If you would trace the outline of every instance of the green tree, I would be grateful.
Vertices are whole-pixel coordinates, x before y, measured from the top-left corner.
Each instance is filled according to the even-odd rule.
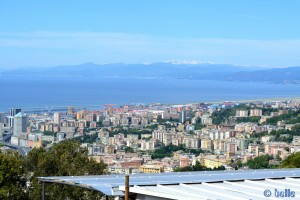
[[[195,130],[200,130],[205,127],[206,127],[206,126],[202,124],[200,116],[199,118],[197,118],[195,126]]]
[[[273,158],[273,157],[267,154],[265,155],[260,156],[253,158],[255,159],[251,159],[247,161],[246,166],[247,166],[252,169],[263,169],[270,168],[274,168],[277,166],[271,165],[270,166],[269,161],[274,159]]]
[[[300,136],[300,125],[293,126],[291,130],[285,130],[285,129],[274,131],[276,130],[271,131],[270,134],[274,136],[274,141],[281,141],[289,143],[291,143],[293,139],[293,136]]]
[[[176,146],[172,144],[169,144],[171,145],[162,146],[154,150],[153,154],[152,155],[152,159],[168,157],[170,157],[174,154],[172,153],[179,150],[183,150],[185,149],[184,145],[180,145]]]
[[[96,142],[97,138],[98,140],[98,135],[96,134],[92,134],[94,135],[86,135],[78,137],[73,138],[70,140],[75,141],[82,143],[88,143],[92,144],[92,143]]]
[[[262,111],[263,115],[270,115],[272,111],[273,112],[277,112],[279,110],[276,108],[262,108]]]
[[[179,167],[175,168],[175,170],[173,171],[177,172],[192,171],[210,171],[225,170],[225,168],[226,167],[222,166],[215,168],[208,168],[204,166],[201,165],[199,161],[196,161],[195,165],[191,165],[186,167],[181,167],[183,168]]]
[[[250,107],[244,104],[242,104],[237,106],[236,106],[232,108],[226,108],[218,110],[213,112],[211,117],[212,117],[214,125],[215,124],[220,124],[222,123],[231,116],[235,116],[236,112],[236,110],[240,109],[249,110],[250,110]]]
[[[237,124],[238,123],[247,122],[258,123],[260,119],[260,117],[254,116],[250,117],[241,117],[236,119]]]
[[[300,168],[300,152],[299,152],[292,154],[285,159],[280,166],[280,167],[285,168]]]
[[[243,164],[241,160],[239,160],[241,159],[237,160],[236,165],[239,169],[240,166],[241,168]]]
[[[134,151],[134,149],[130,147],[126,147],[125,150],[126,153],[133,153]]]
[[[22,199],[28,199],[27,195],[24,191],[25,188],[26,190],[26,180],[23,175],[23,168],[21,167],[22,161],[23,158],[16,152],[14,151],[9,151],[5,153],[0,152],[0,199],[6,200],[15,199],[15,200]]]
[[[286,114],[284,114],[274,117],[267,119],[267,124],[276,125],[278,121],[280,121],[284,120],[286,123],[287,124],[292,124],[299,123],[300,121],[300,110],[296,110],[298,111],[290,111]]]
[[[91,175],[98,175],[102,174],[106,166],[101,160],[100,164],[93,160],[88,158],[87,149],[80,147],[80,143],[71,141],[65,141],[55,145],[48,151],[41,149],[34,149],[29,153],[25,163],[24,164],[28,175],[32,183],[29,189],[29,193],[30,199],[40,199],[41,191],[41,187],[38,181],[37,177],[42,176],[68,176]],[[59,184],[45,184],[46,195],[46,199],[54,199],[58,200],[71,199],[100,199],[101,195],[100,193],[89,191],[82,189]]]
[[[185,152],[186,153],[190,153],[194,154],[199,155],[199,154],[205,152],[201,149],[189,149],[184,146],[186,145],[181,144],[177,146],[173,145],[174,144],[170,144],[165,146],[164,145],[154,150],[152,154],[152,159],[168,157],[172,157],[173,156],[173,152],[181,150]]]
[[[193,171],[203,171],[203,170],[205,167],[201,165],[200,161],[197,160],[194,166],[193,167]]]
[[[43,134],[48,136],[52,136],[56,137],[57,133],[57,132],[48,131],[44,131]]]

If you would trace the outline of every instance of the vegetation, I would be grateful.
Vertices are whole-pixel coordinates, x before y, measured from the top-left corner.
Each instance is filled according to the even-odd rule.
[[[150,128],[152,130],[156,130],[158,126],[158,122],[157,124],[152,124],[147,127]]]
[[[0,199],[36,199],[40,199],[41,191],[41,186],[38,181],[37,177],[44,176],[62,176],[85,175],[97,175],[102,174],[106,166],[103,162],[98,163],[95,161],[88,158],[86,149],[80,147],[80,143],[72,141],[65,141],[55,145],[48,151],[41,149],[34,149],[29,153],[27,157],[22,157],[16,152],[0,153]],[[45,184],[46,195],[46,199],[52,200],[53,199],[57,200],[72,199],[101,199],[101,193],[80,188],[57,184]],[[30,186],[26,187],[26,181],[30,181]]]
[[[196,124],[194,124],[195,126],[195,130],[201,130],[201,129],[206,127],[206,126],[202,124],[200,116],[196,121]]]
[[[110,137],[114,137],[113,136],[118,134],[121,133],[125,135],[126,138],[128,134],[134,134],[138,135],[138,138],[141,139],[141,135],[144,134],[149,134],[153,133],[149,130],[143,130],[128,128],[129,129],[123,128],[119,129],[121,130],[111,131],[109,134]]]
[[[240,110],[241,109],[246,110],[255,109],[254,107],[248,106],[244,104],[242,104],[232,108],[228,108],[222,109],[218,111],[213,112],[212,115],[213,123],[216,124],[220,124],[230,117],[236,115],[236,110]],[[251,122],[255,123],[259,121],[260,117],[240,117],[242,118],[237,118],[236,121],[237,123],[246,122]],[[270,115],[271,111],[272,112],[278,111],[278,109],[272,108],[258,108],[262,110],[263,115]],[[271,123],[269,124],[276,124],[279,119],[279,117],[277,120],[277,117],[274,117],[269,119]]]
[[[276,108],[262,108],[262,113],[265,115],[270,115],[272,111],[273,112],[277,112],[279,110]]]
[[[279,167],[277,165],[273,165],[269,163],[269,161],[274,159],[273,157],[267,154],[265,155],[256,157],[253,159],[248,160],[246,164],[246,166],[247,166],[252,169],[264,169],[271,168],[275,168]]]
[[[28,198],[27,194],[23,192],[23,188],[25,188],[26,179],[23,178],[24,171],[25,170],[19,166],[22,166],[22,158],[17,152],[11,151],[6,152],[8,153],[4,153],[0,152],[0,199],[6,200],[13,199],[19,200],[20,199],[26,199]]]
[[[125,150],[126,153],[133,153],[134,151],[134,149],[130,147],[126,147]]]
[[[50,141],[42,141],[42,146],[44,147],[48,147],[46,146],[53,143]]]
[[[181,150],[187,153],[191,153],[198,154],[205,152],[204,151],[200,149],[188,149],[182,144],[181,144],[177,146],[171,144],[166,146],[162,146],[159,148],[155,149],[153,153],[152,154],[152,159],[162,158],[167,157],[171,157],[173,156],[173,152]]]
[[[183,151],[186,153],[191,153],[192,154],[199,155],[200,153],[204,153],[205,151],[201,149],[184,149]]]
[[[195,165],[192,165],[185,167],[182,168],[178,167],[173,171],[177,172],[192,171],[208,171],[221,170],[225,170],[225,167],[223,166],[221,166],[217,168],[208,168],[204,166],[201,165],[199,161],[196,161]]]
[[[202,130],[200,129],[207,127],[205,125],[201,124],[195,124],[195,130]]]
[[[296,110],[298,111],[290,111],[286,114],[281,115],[267,119],[266,123],[268,124],[275,125],[276,125],[278,121],[280,121],[284,120],[286,124],[291,124],[300,123],[300,110]]]
[[[48,136],[52,136],[56,137],[57,133],[57,132],[48,131],[44,131],[43,134]]]
[[[75,137],[70,140],[75,141],[82,143],[88,143],[92,144],[93,143],[98,139],[98,135],[96,134],[92,134],[94,135],[86,135],[78,137]]]
[[[225,109],[221,109],[220,111],[216,111],[212,113],[212,117],[211,115],[214,124],[220,124],[222,123],[231,116],[235,116],[235,109],[229,108]]]
[[[257,116],[253,116],[251,117],[240,117],[236,119],[237,124],[238,123],[242,123],[242,122],[246,123],[247,122],[258,123],[260,119],[261,118]]]
[[[230,108],[228,108],[222,109],[218,111],[214,111],[212,114],[213,123],[216,124],[220,124],[224,122],[227,119],[232,116],[235,116],[236,114],[236,110],[242,109],[245,110],[250,110],[250,107],[244,104],[243,104]]]
[[[168,122],[179,122],[179,119],[177,118],[175,119],[171,117],[172,118],[166,119],[158,118],[157,121],[160,125],[161,124]]]
[[[280,141],[284,142],[291,143],[293,139],[293,136],[300,136],[300,125],[297,125],[293,127],[292,126],[291,130],[286,130],[284,129],[276,131],[272,131],[271,130],[270,135],[274,136],[274,141]]]
[[[285,168],[300,168],[300,152],[296,152],[298,153],[295,153],[287,157],[288,158],[284,160],[280,166],[280,167]]]
[[[266,136],[270,134],[266,131],[263,132],[257,133],[253,132],[255,133],[251,134],[251,138],[254,139],[261,138],[262,136]]]
[[[103,123],[101,122],[103,121],[98,121],[97,123],[96,121],[97,127],[104,127]]]
[[[168,157],[171,157],[172,156],[174,151],[183,150],[185,146],[181,145],[176,146],[171,144],[169,145],[160,147],[160,148],[155,149],[153,153],[152,154],[152,159]]]

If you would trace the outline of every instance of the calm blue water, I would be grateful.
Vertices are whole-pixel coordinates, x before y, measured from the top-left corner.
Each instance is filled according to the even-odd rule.
[[[18,78],[0,77],[0,111],[7,111],[11,107],[19,107],[25,109],[47,105],[50,106],[82,106],[93,105],[114,104],[118,105],[132,103],[151,103],[155,102],[166,103],[184,103],[199,102],[254,99],[285,97],[300,97],[300,85],[284,84],[270,84],[264,83],[242,82],[209,81],[195,80],[173,79],[149,79],[127,78],[103,78],[99,79],[69,78],[36,78],[32,79],[26,78]]]

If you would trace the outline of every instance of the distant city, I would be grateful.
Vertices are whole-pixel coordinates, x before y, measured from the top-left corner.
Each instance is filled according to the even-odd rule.
[[[109,1],[92,0],[88,1],[1,1],[0,10],[0,200],[155,200],[190,200],[293,199],[300,199],[300,11],[300,1],[264,1],[260,0],[242,1],[198,1],[151,0]]]
[[[112,174],[141,173],[158,173],[178,171],[192,171],[194,166],[199,164],[207,170],[213,170],[220,169],[227,170],[255,168],[251,161],[258,157],[267,156],[267,165],[260,168],[272,168],[280,165],[282,160],[286,159],[290,154],[300,151],[300,99],[295,99],[286,100],[237,102],[224,102],[216,104],[210,103],[198,103],[179,105],[169,105],[157,103],[146,105],[126,105],[118,106],[111,104],[105,104],[103,110],[79,110],[71,106],[59,112],[50,110],[33,113],[24,113],[21,108],[11,108],[8,113],[0,113],[0,134],[2,142],[1,150],[5,152],[9,149],[17,150],[20,154],[25,155],[33,148],[48,148],[57,143],[67,140],[79,141],[82,147],[87,148],[89,157],[93,158],[98,162],[102,161],[107,165],[106,172]]]

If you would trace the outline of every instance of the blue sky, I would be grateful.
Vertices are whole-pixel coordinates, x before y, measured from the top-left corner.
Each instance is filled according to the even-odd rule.
[[[33,66],[48,66],[78,64],[87,62],[104,63],[114,63],[118,62],[133,63],[147,63],[171,60],[179,60],[264,66],[300,66],[300,1],[296,0],[247,0],[153,0],[149,1],[133,0],[107,0],[65,1],[51,0],[46,1],[34,0],[12,0],[0,2],[0,69]]]

